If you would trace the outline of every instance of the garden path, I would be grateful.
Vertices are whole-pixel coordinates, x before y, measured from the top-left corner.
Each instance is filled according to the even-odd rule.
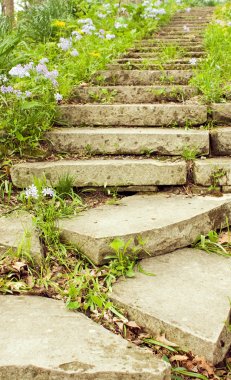
[[[112,299],[127,310],[133,319],[155,335],[165,330],[168,338],[215,363],[223,359],[231,343],[231,337],[224,322],[230,318],[230,306],[228,300],[230,293],[229,259],[216,256],[208,256],[203,252],[191,249],[183,249],[191,244],[197,236],[219,227],[231,213],[231,196],[227,194],[220,198],[209,195],[204,197],[185,194],[182,190],[175,194],[176,185],[184,189],[189,185],[200,193],[208,191],[208,187],[217,188],[226,192],[230,191],[231,181],[231,159],[221,157],[231,153],[231,145],[227,143],[231,133],[231,108],[229,104],[212,104],[208,113],[208,106],[200,103],[196,90],[189,85],[194,65],[205,55],[202,34],[212,15],[212,9],[207,7],[179,13],[173,18],[170,24],[161,28],[157,34],[137,43],[130,51],[110,64],[107,70],[97,73],[90,84],[78,87],[74,91],[72,103],[60,106],[61,112],[60,122],[65,123],[67,127],[57,127],[47,134],[56,153],[68,152],[70,159],[31,163],[26,162],[15,165],[11,172],[13,183],[20,188],[30,185],[34,176],[39,177],[45,175],[54,186],[61,175],[70,174],[76,187],[116,187],[121,190],[143,193],[122,199],[117,205],[107,205],[84,212],[81,216],[62,222],[60,226],[63,237],[67,242],[75,243],[97,264],[102,264],[107,253],[110,241],[116,237],[126,239],[133,238],[135,246],[139,245],[139,236],[146,242],[145,248],[152,256],[141,261],[144,269],[157,275],[153,278],[139,273],[135,278],[120,282],[113,287]],[[221,126],[211,133],[204,126],[212,119]],[[155,379],[168,379],[162,368],[158,374],[146,378]],[[158,190],[163,192],[154,194]]]

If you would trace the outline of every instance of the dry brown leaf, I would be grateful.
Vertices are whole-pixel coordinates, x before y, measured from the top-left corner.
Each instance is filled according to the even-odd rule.
[[[159,336],[158,337],[157,335],[156,340],[166,345],[173,347],[177,347],[179,346],[175,343],[168,340],[165,336],[165,334]]]
[[[184,355],[174,355],[170,358],[170,362],[177,361],[184,361],[188,360],[188,356]]]
[[[229,232],[226,232],[222,233],[219,237],[219,243],[221,244],[226,243],[230,243],[231,241],[230,237],[230,233]]]
[[[27,265],[25,263],[21,262],[15,262],[14,265],[11,266],[19,272],[22,270],[20,269],[27,269]]]
[[[128,321],[126,324],[126,326],[133,328],[141,329],[142,328],[138,325],[137,325],[135,321]]]
[[[202,357],[196,356],[193,361],[193,362],[198,365],[200,369],[204,370],[209,374],[207,375],[212,375],[214,374],[214,370],[212,365],[206,361],[204,357]]]

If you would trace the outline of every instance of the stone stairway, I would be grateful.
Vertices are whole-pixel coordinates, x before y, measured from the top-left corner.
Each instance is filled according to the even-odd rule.
[[[225,192],[229,192],[231,184],[231,164],[229,139],[231,132],[231,104],[213,104],[209,106],[199,103],[197,91],[188,84],[193,74],[192,58],[202,59],[204,55],[202,32],[211,18],[212,8],[194,8],[189,12],[178,13],[168,26],[161,28],[156,35],[137,42],[135,47],[109,65],[107,69],[97,73],[89,84],[75,88],[70,104],[61,105],[59,124],[46,135],[58,157],[64,152],[68,158],[36,162],[23,162],[12,167],[11,174],[14,185],[20,188],[30,185],[35,177],[45,176],[54,187],[62,175],[68,174],[72,176],[76,187],[112,187],[121,188],[132,187],[134,192],[157,189],[162,190],[169,186],[187,186],[189,177],[193,185],[218,187]],[[106,205],[86,211],[76,217],[59,222],[63,240],[75,244],[98,265],[105,263],[105,257],[110,253],[109,244],[116,237],[133,241],[133,246],[139,245],[139,236],[145,243],[145,250],[140,252],[141,257],[147,256],[146,250],[151,257],[145,258],[141,263],[145,270],[156,273],[156,278],[138,274],[134,279],[122,280],[113,287],[112,299],[125,309],[130,316],[155,336],[164,331],[169,339],[215,363],[222,360],[230,347],[231,338],[224,321],[230,322],[230,307],[228,299],[231,290],[230,259],[216,256],[208,256],[203,252],[187,248],[199,234],[206,234],[212,229],[218,229],[227,219],[231,220],[231,194],[220,197],[176,195],[168,191],[155,194],[142,194],[124,198],[116,205]],[[174,58],[163,59],[163,54],[174,45],[181,48]],[[187,153],[196,152],[197,159],[190,164],[186,163]],[[211,131],[204,127],[211,119],[220,126]]]

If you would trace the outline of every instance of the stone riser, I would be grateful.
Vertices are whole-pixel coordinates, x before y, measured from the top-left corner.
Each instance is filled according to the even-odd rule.
[[[144,70],[142,69],[156,70],[160,69],[161,71],[162,69],[169,70],[190,70],[192,67],[192,65],[183,63],[181,64],[170,64],[172,63],[166,64],[161,64],[157,65],[150,63],[146,63],[142,60],[136,59],[126,59],[128,60],[124,60],[129,63],[127,64],[110,64],[108,67],[109,70],[125,70],[129,68],[131,70]]]
[[[153,154],[169,156],[181,156],[186,149],[195,151],[200,155],[209,155],[209,135],[208,131],[182,130],[171,129],[137,128],[124,128],[74,128],[70,129],[64,128],[58,128],[47,133],[47,138],[52,144],[54,151],[63,153],[76,154],[80,153],[85,154],[98,154],[113,155],[127,154],[144,155],[149,153]]]
[[[181,102],[194,96],[197,95],[197,90],[189,86],[109,86],[107,87],[77,87],[73,92],[71,98],[73,100],[77,103],[102,103],[113,104],[117,103],[124,104],[139,104],[143,103],[150,104],[158,102],[170,101],[177,102]]]
[[[73,180],[73,185],[77,187],[87,187],[91,186],[95,187],[114,186],[169,185],[181,185],[186,183],[186,163],[181,160],[177,160],[173,161],[169,159],[162,162],[158,160],[150,159],[141,160],[137,159],[120,159],[116,160],[112,159],[98,159],[93,160],[65,160],[53,162],[46,162],[24,163],[16,165],[11,169],[11,175],[14,185],[20,188],[31,185],[34,177],[41,178],[45,176],[47,180],[52,186],[56,186],[60,178],[69,174]]]
[[[155,57],[158,61],[158,53],[154,53],[150,52],[151,53],[140,52],[134,53],[136,52],[129,52],[123,55],[125,56],[123,57],[128,58],[141,58],[145,59],[146,58],[150,58],[155,59]],[[181,55],[184,57],[187,57],[192,58],[190,57],[200,58],[206,55],[204,54],[206,53],[199,51],[187,51],[189,52],[185,52]],[[161,52],[160,53],[161,55]]]
[[[122,104],[104,105],[100,104],[72,105],[64,105],[60,107],[60,123],[71,126],[77,126],[81,125],[90,126],[161,126],[174,126],[172,125],[185,126],[186,124],[195,125],[201,125],[207,121],[207,107],[199,104],[189,104],[171,103],[169,104]]]
[[[117,70],[119,71],[113,70],[109,71],[99,71],[96,76],[92,80],[92,84],[111,85],[136,85],[138,86],[158,84],[179,84],[184,85],[188,84],[189,79],[193,76],[191,71],[167,70],[162,73],[158,70],[141,70]]]
[[[146,52],[162,52],[162,50],[168,45],[158,45],[160,46],[146,47],[137,47],[129,49],[129,52],[139,52],[137,53]],[[185,52],[186,51],[189,51],[194,52],[198,51],[199,52],[203,51],[204,49],[202,45],[192,45],[190,42],[190,45],[188,45],[183,48]]]

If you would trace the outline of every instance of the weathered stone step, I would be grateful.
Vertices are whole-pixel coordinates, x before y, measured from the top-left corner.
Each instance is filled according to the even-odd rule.
[[[147,63],[148,64],[150,62],[154,64],[158,64],[157,63],[161,64],[161,61],[157,58],[148,59],[136,58],[120,58],[112,62],[122,63],[131,62],[143,63]],[[166,64],[188,64],[190,59],[186,57],[180,57],[182,58],[173,59],[169,59]],[[179,71],[178,69],[177,71]],[[190,66],[191,68],[191,65]]]
[[[173,84],[188,84],[189,79],[191,79],[192,75],[192,71],[176,70],[167,70],[162,73],[158,70],[122,70],[108,70],[106,71],[99,71],[93,80],[92,79],[93,84],[123,85],[149,85],[161,83],[162,84],[170,83]]]
[[[214,121],[220,124],[224,124],[225,123],[230,125],[231,123],[231,103],[218,103],[216,104],[212,104],[211,107],[212,116]]]
[[[204,28],[200,29],[192,28],[189,27],[189,31],[188,32],[184,30],[183,26],[182,28],[179,28],[179,30],[172,30],[170,27],[169,30],[165,29],[161,29],[157,35],[156,36],[156,37],[160,35],[173,36],[174,36],[174,38],[185,36],[187,34],[188,36],[192,36],[192,35],[197,37],[202,35],[203,34],[205,30]]]
[[[144,48],[143,47],[149,48],[147,47],[155,47],[169,45],[175,45],[183,47],[188,47],[189,43],[192,46],[196,46],[198,45],[202,47],[203,47],[202,42],[202,38],[194,39],[191,40],[187,39],[188,40],[182,39],[167,39],[167,37],[164,41],[162,38],[161,43],[159,40],[151,39],[143,40],[139,42],[137,42],[135,46],[138,48],[140,47]]]
[[[127,52],[122,56],[129,58],[154,58],[158,58],[158,52],[153,52],[149,51],[151,52]],[[187,52],[183,52],[182,55],[184,57],[201,57],[205,56],[205,52],[201,51],[185,51]],[[159,53],[160,54],[161,54],[161,50]]]
[[[108,69],[111,70],[125,70],[129,68],[129,70],[133,69],[142,70],[147,68],[150,70],[163,70],[161,69],[168,70],[189,70],[193,67],[192,66],[191,64],[179,63],[173,64],[175,63],[167,63],[163,64],[159,63],[160,64],[155,64],[148,62],[143,61],[145,60],[135,59],[125,59],[126,63],[122,64],[124,63],[112,64],[108,65]]]
[[[152,46],[148,46],[150,47],[144,46],[137,47],[131,48],[130,47],[129,52],[135,52],[139,53],[144,52],[150,52],[148,53],[155,52],[162,52],[164,48],[167,48],[169,44],[162,44],[164,45]],[[185,45],[183,49],[184,49],[184,51],[196,52],[196,51],[200,52],[204,50],[204,47],[201,45],[194,44],[196,45],[190,44]],[[180,48],[183,46],[179,46]],[[178,46],[177,47],[178,49]]]
[[[196,184],[206,186],[217,186],[221,185],[230,186],[231,184],[231,157],[215,157],[217,158],[212,158],[204,160],[196,160],[194,163],[194,171],[193,169],[194,176],[194,180]]]
[[[60,122],[70,125],[80,125],[91,126],[95,125],[104,126],[168,126],[175,125],[183,126],[187,123],[193,125],[201,124],[207,121],[207,106],[192,103],[188,104],[171,103],[169,104],[115,104],[111,105],[105,104],[96,104],[76,105],[70,104],[60,106]]]
[[[184,19],[177,19],[179,20],[172,19],[171,23],[169,25],[168,23],[168,28],[173,27],[178,27],[182,26],[182,27],[186,24],[193,27],[201,27],[201,26],[205,27],[210,23],[210,19],[205,20],[199,19],[201,20],[195,19],[196,20]]]
[[[185,33],[184,28],[184,26],[188,26],[191,32],[195,33],[199,33],[205,30],[205,27],[196,26],[192,25],[189,26],[190,25],[184,24],[186,25],[172,26],[173,25],[162,27],[161,30],[161,34],[162,32],[166,32],[175,33],[173,32],[181,33],[181,32]]]
[[[124,198],[116,205],[106,205],[85,211],[79,216],[61,221],[60,226],[62,233],[62,237],[68,242],[76,245],[97,264],[103,263],[106,257],[113,252],[109,245],[115,238],[121,238],[126,242],[131,238],[133,242],[127,253],[130,253],[133,245],[137,246],[140,237],[145,243],[143,249],[140,253],[141,256],[148,256],[147,252],[152,256],[168,253],[176,249],[188,246],[201,234],[206,234],[211,230],[219,228],[227,216],[230,221],[231,213],[231,196],[226,195],[221,198],[215,197],[201,197],[197,196],[191,197],[166,193],[157,193],[153,195],[137,195]],[[174,283],[171,288],[174,289]]]
[[[11,175],[14,185],[21,188],[31,185],[34,177],[43,178],[44,174],[53,187],[58,183],[59,178],[68,174],[73,178],[73,185],[77,187],[87,187],[89,186],[102,187],[106,184],[109,186],[128,186],[132,185],[136,186],[143,185],[180,185],[186,183],[186,165],[184,161],[180,160],[174,160],[168,159],[163,161],[155,159],[133,159],[105,159],[73,160],[64,160],[52,162],[45,162],[23,163],[14,165],[11,170]]]
[[[191,249],[182,249],[169,254],[141,261],[141,265],[144,271],[155,273],[154,277],[148,276],[138,272],[134,279],[122,279],[113,286],[112,300],[118,304],[130,314],[128,315],[139,324],[144,326],[154,337],[164,332],[167,339],[192,352],[200,357],[204,357],[215,365],[223,360],[231,344],[231,333],[228,327],[230,323],[230,304],[228,299],[231,286],[231,279],[230,272],[231,260],[214,254],[208,255],[203,251]]]
[[[79,153],[104,154],[136,154],[140,155],[150,153],[169,156],[174,155],[182,155],[185,149],[195,150],[200,154],[209,154],[209,135],[208,131],[186,130],[151,128],[120,128],[57,128],[47,133],[47,137],[53,145],[53,150],[57,152]]]
[[[231,156],[231,125],[230,127],[224,126],[211,131],[210,135],[211,141],[211,149],[212,155],[219,156]]]
[[[132,104],[147,103],[153,103],[161,101],[181,101],[185,99],[188,99],[197,94],[197,90],[193,87],[176,85],[177,86],[125,86],[89,87],[76,87],[72,94],[72,99],[80,103],[105,103],[109,104],[120,103]]]
[[[78,379],[91,379],[100,380],[108,378],[114,380],[118,379],[129,380],[170,380],[170,365],[154,357],[152,352],[139,348],[114,334],[80,313],[75,313],[67,310],[63,302],[41,297],[9,296],[0,296],[0,339],[2,343],[0,353],[0,380],[7,380],[19,379],[23,380],[40,379],[55,379],[59,380]]]

